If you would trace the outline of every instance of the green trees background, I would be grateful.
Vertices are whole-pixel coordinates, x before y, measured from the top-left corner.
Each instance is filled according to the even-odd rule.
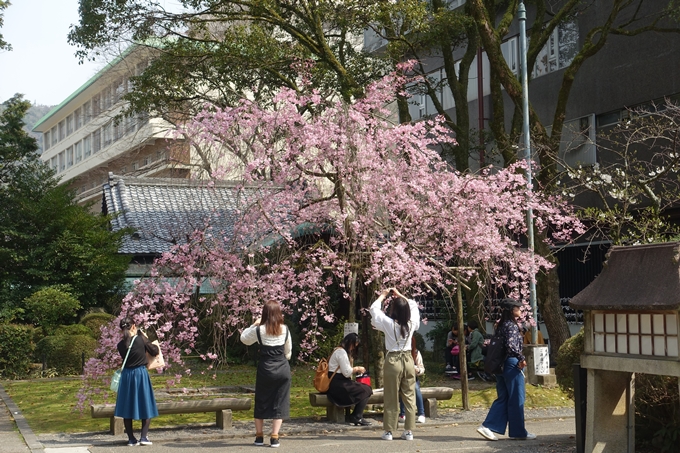
[[[19,324],[27,326],[41,326],[42,335],[53,333],[59,325],[77,322],[77,316],[94,307],[111,307],[119,298],[129,258],[117,254],[122,232],[113,233],[109,230],[107,217],[91,214],[86,207],[79,206],[68,186],[60,185],[52,170],[38,158],[36,140],[24,130],[24,117],[31,104],[18,94],[2,104],[0,112],[0,325]],[[20,375],[19,370],[27,371],[22,363],[33,358],[24,352],[41,337],[27,332],[0,348],[0,374],[4,363],[12,363],[18,355],[25,357],[9,375]],[[25,327],[2,327],[16,333],[26,332]],[[9,348],[14,343],[22,352]]]

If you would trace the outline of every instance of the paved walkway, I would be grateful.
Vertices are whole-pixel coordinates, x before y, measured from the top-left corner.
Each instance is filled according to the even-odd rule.
[[[501,451],[511,453],[576,453],[574,436],[575,428],[573,408],[526,409],[527,428],[539,437],[534,441],[515,441],[502,437],[496,442],[487,441],[479,436],[475,430],[486,414],[486,409],[477,409],[469,411],[448,411],[436,419],[428,419],[426,424],[416,426],[414,442],[398,441],[399,431],[392,442],[381,441],[382,427],[379,414],[369,415],[376,417],[372,426],[364,427],[328,423],[323,419],[297,419],[284,422],[282,430],[281,448],[289,451],[302,452],[322,451],[329,448],[342,450],[346,453],[365,453],[367,447],[394,452],[462,452],[489,453]],[[0,452],[5,453],[100,453],[128,451],[125,435],[113,436],[105,432],[65,434],[47,434],[35,436],[17,407],[0,385],[0,397],[4,403],[0,408]],[[193,425],[186,427],[154,428],[153,421],[149,438],[154,442],[153,446],[138,447],[140,453],[165,453],[192,452],[197,449],[217,452],[225,448],[241,450],[252,450],[254,426],[252,422],[235,422],[232,430],[220,431],[213,425]],[[266,423],[265,432],[269,429]]]

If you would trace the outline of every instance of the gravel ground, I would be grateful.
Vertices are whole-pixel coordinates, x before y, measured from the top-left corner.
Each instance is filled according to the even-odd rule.
[[[151,433],[155,442],[185,442],[246,437],[252,437],[254,430],[253,421],[233,421],[233,429],[226,431],[219,430],[212,424],[197,424],[165,428],[154,428],[152,422]],[[319,420],[303,418],[285,421],[281,431],[282,435],[320,434],[326,435],[357,430],[379,430],[382,419],[381,413],[372,413],[368,411],[365,418],[374,420],[374,427],[356,427],[352,425],[328,423],[323,417]],[[111,445],[121,442],[121,436],[112,436],[106,432],[89,432],[69,434],[43,434],[36,437],[46,448],[55,447],[86,445]],[[427,419],[427,426],[459,424],[479,424],[486,417],[487,409],[475,409],[468,411],[456,410],[440,411],[438,419]],[[542,420],[574,418],[574,408],[542,408],[540,409],[526,409],[525,416],[528,421],[533,419]],[[527,453],[575,453],[575,447],[567,445],[542,445],[528,443],[524,444]]]

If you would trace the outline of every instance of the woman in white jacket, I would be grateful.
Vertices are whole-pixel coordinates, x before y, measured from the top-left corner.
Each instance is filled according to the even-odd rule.
[[[415,426],[415,371],[413,358],[411,354],[411,338],[420,325],[419,310],[415,301],[406,298],[393,287],[382,292],[369,308],[372,318],[371,322],[374,327],[385,333],[385,347],[387,351],[384,366],[384,409],[383,424],[384,432],[381,439],[392,440],[392,432],[398,428],[399,403],[399,394],[403,396],[405,411],[405,430],[400,437],[405,440],[414,440],[412,431]],[[389,295],[387,314],[383,309],[382,303]]]

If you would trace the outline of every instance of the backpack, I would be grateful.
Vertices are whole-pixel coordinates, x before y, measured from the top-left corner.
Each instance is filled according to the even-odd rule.
[[[319,362],[316,370],[315,375],[313,382],[314,386],[317,391],[321,393],[325,393],[328,391],[331,381],[339,369],[339,367],[329,378],[328,373],[328,361],[326,358],[322,358]]]
[[[504,342],[504,337],[500,333],[498,328],[497,331],[490,340],[486,350],[486,355],[484,361],[484,371],[489,374],[501,374],[503,364],[507,356],[506,348]]]

